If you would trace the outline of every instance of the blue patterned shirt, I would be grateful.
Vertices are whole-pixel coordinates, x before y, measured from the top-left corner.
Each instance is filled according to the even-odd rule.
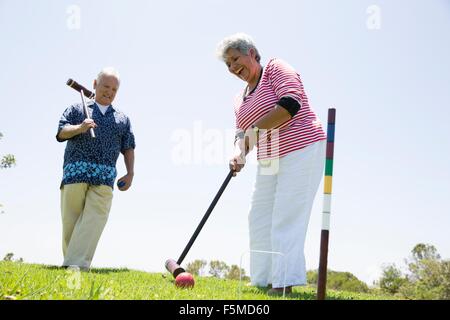
[[[113,188],[115,179],[117,175],[116,164],[119,154],[130,148],[135,148],[135,140],[130,121],[127,116],[110,105],[104,116],[95,102],[89,101],[87,105],[90,116],[98,126],[95,129],[96,138],[91,138],[89,131],[75,136],[67,140],[64,157],[63,172],[61,187],[66,184],[79,183],[86,183],[94,185],[107,185]],[[57,140],[61,142],[65,141],[58,138],[59,133],[65,125],[77,125],[82,123],[85,119],[82,104],[75,104],[65,110],[59,122]]]

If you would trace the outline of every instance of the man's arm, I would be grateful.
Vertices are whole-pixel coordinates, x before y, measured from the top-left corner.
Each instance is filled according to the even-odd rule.
[[[129,148],[123,152],[125,165],[126,166],[127,174],[119,179],[118,182],[120,182],[124,183],[123,186],[118,186],[119,190],[124,191],[128,190],[132,184],[132,182],[134,175],[134,150],[133,148]]]
[[[58,134],[57,138],[61,141],[67,140],[75,136],[86,132],[91,128],[96,128],[97,126],[93,120],[91,119],[85,119],[81,124],[77,125],[65,125]]]
[[[124,156],[124,160],[127,172],[127,176],[128,175],[134,176],[134,149],[132,148],[125,150],[123,154]]]

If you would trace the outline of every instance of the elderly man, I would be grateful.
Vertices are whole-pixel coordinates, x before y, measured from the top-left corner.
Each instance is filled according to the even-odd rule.
[[[118,73],[112,68],[105,68],[99,74],[93,85],[95,92],[95,100],[87,103],[90,120],[86,117],[81,104],[75,104],[65,110],[59,122],[58,132],[55,139],[60,142],[67,141],[64,157],[63,174],[61,185],[61,206],[63,233],[63,251],[64,259],[63,266],[76,266],[83,270],[89,270],[99,240],[107,221],[112,202],[114,182],[117,176],[116,165],[119,153],[123,153],[127,173],[118,180],[119,190],[126,191],[131,187],[134,173],[134,156],[135,140],[130,121],[126,115],[114,107],[112,103],[119,88],[120,82]],[[88,132],[92,127],[95,131],[96,138],[92,138]]]

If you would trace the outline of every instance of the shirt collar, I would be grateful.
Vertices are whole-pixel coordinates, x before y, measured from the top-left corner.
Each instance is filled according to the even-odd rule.
[[[98,105],[97,102],[93,101],[95,100],[90,100],[87,104],[88,107],[92,107],[92,108],[96,107],[93,105],[96,105],[98,109]],[[108,108],[106,112],[109,112],[110,109],[114,112],[116,111],[112,104],[108,106],[111,108],[109,109]]]

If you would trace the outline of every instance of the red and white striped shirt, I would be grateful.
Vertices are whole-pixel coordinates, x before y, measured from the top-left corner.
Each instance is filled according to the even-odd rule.
[[[279,59],[275,58],[270,60],[264,68],[259,83],[252,93],[244,98],[243,92],[236,97],[235,107],[236,125],[238,129],[246,130],[259,119],[275,108],[277,102],[283,97],[289,97],[293,98],[300,103],[301,107],[295,116],[285,123],[271,130],[260,130],[260,138],[258,144],[258,149],[257,160],[283,157],[289,153],[306,147],[318,141],[325,140],[326,136],[324,132],[320,121],[315,113],[309,105],[300,77],[290,65]]]

